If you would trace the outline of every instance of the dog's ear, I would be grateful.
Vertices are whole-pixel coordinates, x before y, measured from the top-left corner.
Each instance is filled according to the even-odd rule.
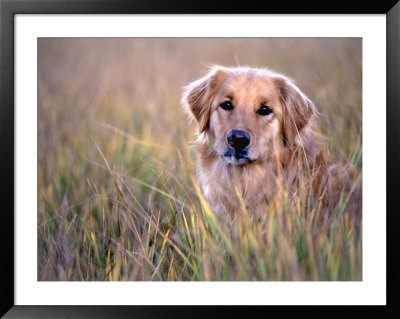
[[[182,99],[182,103],[185,108],[189,109],[192,114],[198,123],[199,127],[199,133],[203,132],[208,128],[211,109],[212,100],[220,85],[229,74],[229,69],[216,66],[209,73],[209,74],[200,79],[189,84],[185,89]]]
[[[283,135],[284,143],[290,146],[296,144],[297,138],[301,138],[300,132],[308,125],[310,124],[316,113],[316,109],[314,105],[311,101],[291,80],[284,76],[275,76],[274,82],[278,90],[283,108]]]

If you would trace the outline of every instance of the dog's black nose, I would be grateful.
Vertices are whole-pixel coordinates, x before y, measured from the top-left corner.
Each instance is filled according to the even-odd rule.
[[[227,140],[230,146],[235,149],[236,153],[237,152],[246,148],[250,143],[250,136],[247,132],[240,130],[232,130],[227,136]]]

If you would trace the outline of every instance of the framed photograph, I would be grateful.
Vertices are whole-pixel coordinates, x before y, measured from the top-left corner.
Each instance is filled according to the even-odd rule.
[[[252,3],[227,7],[217,3],[190,4],[177,1],[96,1],[1,1],[1,121],[3,208],[2,300],[1,314],[6,318],[33,317],[97,317],[101,318],[209,315],[211,306],[216,317],[232,312],[246,314],[265,308],[270,314],[307,315],[311,312],[343,317],[374,313],[380,317],[392,317],[399,313],[394,297],[396,260],[394,243],[398,242],[395,193],[399,92],[400,5],[395,1],[350,1],[345,8],[332,1],[316,5],[308,1],[269,5]]]

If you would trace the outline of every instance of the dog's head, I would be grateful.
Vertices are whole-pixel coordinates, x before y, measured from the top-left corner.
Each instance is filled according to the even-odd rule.
[[[198,134],[205,134],[209,145],[210,152],[222,158],[228,163],[240,165],[267,160],[273,153],[276,147],[293,147],[300,143],[301,133],[308,125],[316,112],[313,103],[286,77],[266,69],[257,69],[245,67],[235,68],[228,68],[215,66],[206,76],[190,84],[186,87],[182,101],[189,109],[198,123]]]

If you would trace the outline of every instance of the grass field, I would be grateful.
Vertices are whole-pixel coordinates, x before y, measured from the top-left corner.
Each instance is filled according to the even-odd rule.
[[[338,206],[324,223],[317,224],[312,217],[319,211],[305,211],[304,205],[292,205],[285,200],[271,206],[263,219],[254,223],[245,211],[239,212],[235,221],[223,220],[212,212],[202,198],[195,177],[195,155],[191,146],[195,137],[195,123],[190,123],[179,105],[183,86],[203,75],[208,64],[266,66],[290,76],[313,101],[321,114],[316,123],[316,130],[327,137],[326,143],[331,156],[352,161],[361,176],[362,164],[361,129],[362,109],[361,92],[362,66],[361,39],[208,39],[39,39],[38,64],[38,280],[52,281],[57,280],[182,280],[187,281],[218,280],[362,280],[362,236],[361,221],[353,219],[344,202]]]

